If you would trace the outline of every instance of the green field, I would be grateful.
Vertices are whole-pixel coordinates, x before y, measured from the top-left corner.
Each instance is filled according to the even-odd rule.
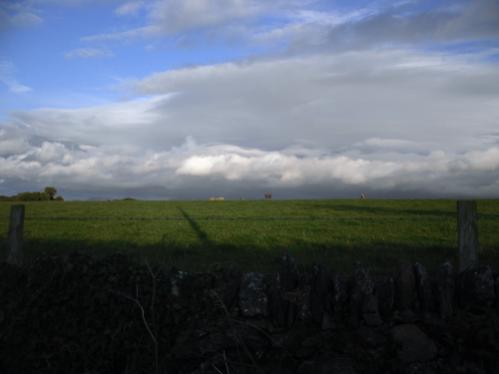
[[[41,253],[58,253],[77,249],[95,255],[123,252],[187,269],[200,270],[233,263],[244,269],[270,270],[277,265],[276,259],[285,252],[292,253],[300,264],[307,265],[318,262],[339,270],[349,268],[358,260],[378,270],[393,267],[401,260],[419,261],[432,268],[446,259],[455,259],[457,254],[456,211],[455,201],[445,200],[295,200],[290,201],[172,201],[168,202],[130,201],[95,202],[40,202],[26,203],[25,236],[25,250],[28,256]],[[481,260],[499,266],[499,200],[480,200],[478,204]],[[0,237],[2,257],[6,252],[6,238],[10,203],[0,203]]]

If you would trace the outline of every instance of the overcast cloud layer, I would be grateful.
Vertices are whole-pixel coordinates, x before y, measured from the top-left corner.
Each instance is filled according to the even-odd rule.
[[[254,0],[186,1],[116,2],[112,12],[117,20],[134,18],[134,27],[81,35],[80,44],[60,55],[62,60],[105,58],[119,64],[119,54],[112,52],[117,43],[140,43],[146,48],[159,41],[189,40],[195,50],[200,30],[215,40],[261,48],[266,52],[234,61],[191,65],[124,78],[112,87],[122,93],[121,98],[95,106],[40,107],[27,110],[11,110],[0,124],[0,195],[55,185],[63,195],[75,198],[119,197],[130,195],[145,198],[204,198],[212,196],[259,198],[268,190],[278,197],[356,197],[362,192],[381,197],[451,197],[458,196],[499,197],[499,7],[497,1],[452,2],[428,9],[406,2],[395,6],[377,2],[362,8],[323,7],[318,1],[267,2]],[[31,90],[30,85],[18,82],[12,62],[0,62],[0,81],[15,96]],[[40,0],[19,8],[0,8],[0,17],[10,17],[12,25],[22,11],[43,19],[37,11],[45,1]],[[93,1],[82,1],[79,6],[91,6]]]

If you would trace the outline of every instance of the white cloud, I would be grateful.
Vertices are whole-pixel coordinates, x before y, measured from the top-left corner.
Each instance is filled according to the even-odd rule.
[[[459,60],[441,64],[436,68],[430,64],[417,69],[400,67],[405,63],[419,58],[412,52],[380,50],[236,64],[226,64],[188,68],[155,74],[135,83],[138,92],[150,95],[163,95],[133,101],[80,109],[44,109],[14,114],[13,119],[18,123],[29,125],[40,137],[56,133],[63,140],[86,143],[103,142],[101,133],[112,141],[148,145],[155,148],[173,146],[190,134],[203,142],[219,142],[278,149],[292,145],[335,149],[346,144],[353,144],[372,138],[365,146],[372,146],[376,138],[391,139],[404,139],[411,142],[436,144],[443,143],[445,147],[458,147],[471,138],[495,131],[499,113],[498,107],[499,89],[477,94],[470,83],[477,77],[493,82],[499,80],[499,74],[493,67]],[[466,75],[461,72],[460,66],[467,66]],[[378,148],[394,147],[386,143]],[[460,81],[460,89],[454,89]]]
[[[29,87],[20,83],[15,77],[15,73],[16,71],[15,67],[12,63],[8,61],[4,61],[0,60],[0,83],[3,83],[8,88],[10,92],[17,94],[21,94],[26,93],[33,90]]]
[[[217,1],[207,0],[154,0],[149,2],[137,1],[129,1],[115,9],[115,13],[119,15],[136,14],[139,10],[146,9],[146,19],[142,26],[121,31],[104,33],[86,36],[81,39],[86,42],[105,41],[118,41],[142,38],[159,37],[179,35],[195,30],[209,30],[210,34],[215,33],[224,38],[229,38],[226,34],[234,34],[235,29],[242,36],[247,37],[254,33],[251,29],[260,16],[280,18],[287,22],[310,23],[314,22],[331,24],[334,18],[337,22],[342,16],[305,10],[315,1],[287,0],[268,1],[262,0],[221,0]],[[246,30],[245,25],[251,26]]]
[[[398,6],[379,9],[370,16],[333,27],[330,31],[328,41],[321,48],[344,49],[356,49],[389,44],[401,46],[424,47],[447,44],[451,45],[473,42],[497,43],[499,39],[499,3],[495,0],[482,0],[480,1],[457,1],[452,5],[435,3],[431,9],[423,9],[415,2],[414,7]]]
[[[0,156],[7,156],[13,154],[17,154],[25,152],[30,148],[30,146],[26,139],[21,138],[5,139],[0,139]]]
[[[115,41],[127,41],[133,39],[148,37],[157,36],[161,34],[159,28],[155,26],[146,26],[119,32],[115,32],[98,34],[86,36],[80,39],[84,42],[90,42]]]
[[[352,10],[341,10],[320,6],[328,3],[320,1],[280,0],[275,1],[255,0],[152,0],[148,2],[133,0],[121,4],[114,12],[119,15],[129,15],[144,11],[145,17],[141,25],[133,28],[125,26],[124,31],[114,31],[85,36],[81,39],[86,42],[119,41],[147,38],[168,38],[173,42],[196,40],[201,30],[212,39],[250,43],[262,43],[267,46],[287,47],[287,53],[302,54],[312,51],[337,50],[354,50],[387,45],[428,47],[439,43],[448,44],[475,41],[499,41],[499,6],[496,0],[486,0],[474,2],[459,1],[453,6],[434,4],[430,10],[423,9],[415,2],[372,2]]]
[[[62,189],[104,191],[112,188],[118,196],[120,191],[127,189],[146,189],[152,186],[163,186],[175,194],[196,185],[198,194],[222,189],[225,184],[231,184],[233,197],[242,191],[252,190],[257,191],[263,187],[283,191],[296,188],[303,193],[310,187],[319,186],[329,190],[329,196],[350,191],[350,196],[356,196],[354,191],[361,189],[383,193],[390,192],[416,191],[420,194],[447,196],[451,194],[489,196],[496,194],[499,177],[499,147],[459,154],[440,151],[408,160],[378,160],[373,157],[324,154],[318,157],[313,156],[303,157],[286,150],[270,152],[254,148],[244,148],[231,145],[198,145],[191,140],[181,146],[158,152],[130,148],[110,147],[72,147],[57,143],[45,142],[18,156],[0,157],[0,173],[7,183],[13,178],[36,184],[55,183]]]
[[[215,140],[278,148],[296,144],[335,148],[362,141],[366,138],[396,138],[419,142],[444,143],[447,147],[461,142],[466,138],[495,130],[499,116],[499,89],[494,89],[485,94],[477,94],[470,83],[476,78],[499,82],[499,72],[493,67],[456,58],[437,65],[428,64],[417,69],[400,67],[405,63],[420,59],[446,60],[440,56],[422,55],[414,52],[390,50],[362,51],[236,64],[232,63],[183,69],[155,74],[137,83],[138,92],[149,94],[178,93],[171,106],[163,108],[173,123],[183,123],[184,135],[193,135],[202,140],[211,141]],[[202,134],[200,129],[211,129]],[[462,66],[467,68],[463,75]]]
[[[92,48],[79,48],[75,49],[69,51],[64,54],[65,58],[69,59],[78,58],[109,58],[115,56],[111,51],[106,49]]]
[[[393,192],[410,191],[423,195],[473,194],[487,196],[497,194],[499,177],[499,142],[496,135],[499,118],[499,88],[478,92],[472,83],[476,77],[492,82],[499,80],[499,73],[492,65],[482,64],[465,56],[450,58],[441,54],[423,54],[412,51],[375,49],[371,50],[194,67],[162,72],[128,83],[143,98],[91,107],[72,109],[45,108],[14,113],[7,120],[11,132],[0,133],[0,139],[10,150],[0,155],[0,174],[6,181],[3,186],[13,188],[19,180],[32,183],[50,182],[65,188],[96,191],[134,189],[145,194],[148,188],[162,188],[177,196],[189,193],[195,197],[208,190],[216,192],[230,186],[230,191],[256,191],[264,186],[274,189],[296,189],[296,196],[318,188],[331,194],[362,190]]]
[[[132,14],[144,6],[147,11],[147,21],[143,26],[122,31],[86,36],[81,39],[87,42],[102,41],[125,40],[155,36],[172,35],[180,32],[209,27],[217,27],[224,24],[256,15],[261,9],[268,8],[263,6],[264,2],[259,0],[222,0],[218,1],[204,0],[156,0],[145,3],[138,1],[128,2],[117,8],[115,12],[119,15]]]
[[[12,24],[18,26],[31,26],[35,25],[40,24],[43,20],[40,16],[32,12],[26,11],[22,12],[19,12],[13,15],[11,19]]]
[[[127,1],[119,6],[115,11],[115,14],[119,16],[128,16],[137,14],[140,10],[144,7],[145,3],[144,1]]]
[[[27,135],[47,139],[51,139],[78,144],[134,144],[138,143],[145,144],[155,135],[147,132],[158,128],[165,117],[157,110],[158,106],[167,104],[173,95],[160,95],[152,98],[144,98],[104,105],[74,109],[43,108],[31,111],[13,113],[12,117],[17,126],[26,130]]]
[[[26,93],[31,91],[33,90],[29,87],[25,85],[21,84],[17,81],[13,79],[1,79],[7,86],[12,93],[19,94]]]
[[[0,30],[11,27],[28,27],[37,25],[43,22],[43,20],[31,3],[26,1],[11,2],[7,1],[0,2]]]
[[[263,7],[260,2],[252,0],[222,0],[218,1],[202,0],[162,0],[155,2],[151,8],[150,16],[152,23],[160,27],[168,33],[174,33],[180,31],[198,28],[202,27],[218,25],[225,22],[256,15]]]

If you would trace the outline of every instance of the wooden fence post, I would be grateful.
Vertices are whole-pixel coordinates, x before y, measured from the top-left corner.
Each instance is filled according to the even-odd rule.
[[[478,265],[478,251],[479,243],[478,239],[477,216],[476,201],[471,201],[457,201],[458,221],[458,234],[459,256],[459,271],[462,271]]]
[[[8,235],[9,247],[10,251],[8,255],[7,262],[14,265],[22,265],[23,257],[22,249],[23,239],[23,230],[24,224],[25,206],[23,205],[12,205],[10,215],[10,223]]]

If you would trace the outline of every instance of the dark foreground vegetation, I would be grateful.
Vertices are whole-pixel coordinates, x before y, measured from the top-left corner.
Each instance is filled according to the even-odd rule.
[[[318,265],[300,272],[291,257],[285,256],[279,262],[279,271],[270,273],[244,273],[233,267],[214,269],[210,272],[188,273],[166,266],[138,264],[122,254],[98,259],[75,253],[70,255],[37,257],[20,269],[0,262],[0,372],[4,374],[25,373],[232,373],[399,373],[403,374],[458,373],[494,374],[499,366],[499,279],[497,273],[485,266],[456,275],[450,263],[445,263],[429,274],[421,264],[403,264],[390,272],[374,275],[358,264],[352,272],[338,274]]]

